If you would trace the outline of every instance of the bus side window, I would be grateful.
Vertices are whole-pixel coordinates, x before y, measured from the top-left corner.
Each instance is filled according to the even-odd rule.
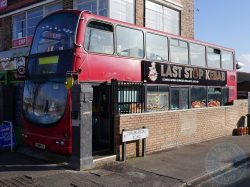
[[[143,32],[142,31],[129,28],[121,26],[117,26],[117,30],[116,28],[117,34],[117,54],[121,56],[128,56],[138,58],[143,58],[144,56]]]
[[[233,53],[228,51],[222,50],[221,59],[222,68],[226,70],[234,70],[234,66]]]
[[[207,63],[208,67],[215,68],[221,68],[221,56],[220,58],[221,54],[221,50],[219,49],[214,48],[210,47],[207,47]]]
[[[206,65],[206,56],[205,52],[206,54],[205,46],[193,43],[190,42],[189,45],[190,53],[190,57],[191,65],[195,65],[205,67]]]
[[[188,54],[188,46],[187,42],[181,40],[175,39],[170,39],[170,61],[176,63],[187,64],[189,63]]]
[[[86,51],[93,52],[109,54],[113,54],[114,50],[113,39],[113,26],[108,24],[95,21],[93,21],[88,24],[85,35],[84,47]]]
[[[150,33],[147,33],[146,36],[146,55],[147,59],[155,61],[167,61],[168,59],[168,41],[167,37]]]

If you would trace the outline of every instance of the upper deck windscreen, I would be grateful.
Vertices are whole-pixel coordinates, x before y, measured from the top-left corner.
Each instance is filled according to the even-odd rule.
[[[31,55],[34,54],[56,51],[65,50],[73,48],[73,45],[76,27],[77,27],[78,16],[72,13],[65,12],[63,13],[54,14],[50,16],[49,16],[39,23],[36,30],[33,42],[31,49]]]

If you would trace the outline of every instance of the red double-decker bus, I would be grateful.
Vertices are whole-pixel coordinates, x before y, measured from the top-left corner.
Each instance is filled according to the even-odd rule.
[[[63,154],[71,154],[72,146],[71,101],[71,95],[65,86],[66,72],[78,72],[78,82],[89,82],[96,83],[109,82],[113,79],[134,82],[144,82],[147,86],[147,102],[148,111],[158,108],[169,110],[228,105],[236,98],[236,74],[234,54],[234,50],[157,31],[114,20],[104,17],[97,16],[87,12],[74,10],[64,10],[51,14],[40,21],[36,29],[31,48],[27,68],[27,79],[24,87],[22,116],[24,141],[31,146],[40,148]],[[165,94],[159,99],[161,103],[156,106],[152,98],[155,87],[159,93],[162,89],[171,94],[168,98]],[[94,99],[100,100],[102,92],[96,88]],[[96,105],[104,105],[100,107],[109,105],[107,98],[106,103],[94,101]],[[189,98],[187,103],[176,98],[184,99],[185,95]],[[102,115],[108,119],[111,115]]]

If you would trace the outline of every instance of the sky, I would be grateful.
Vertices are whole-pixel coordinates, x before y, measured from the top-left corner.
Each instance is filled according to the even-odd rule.
[[[195,10],[194,14],[195,20],[195,39],[215,44],[226,47],[235,49],[236,53],[236,60],[244,64],[243,68],[238,71],[250,72],[250,0],[194,0],[195,6]]]

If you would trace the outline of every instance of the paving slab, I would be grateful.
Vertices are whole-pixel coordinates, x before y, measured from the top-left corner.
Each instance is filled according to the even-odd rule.
[[[8,152],[0,152],[0,186],[6,184],[25,186],[49,187],[51,186],[60,187],[95,186],[150,186],[180,186],[200,177],[204,176],[208,174],[207,162],[210,154],[212,159],[208,163],[213,163],[213,161],[222,168],[225,165],[235,163],[238,159],[249,158],[250,154],[250,136],[234,137],[228,136],[226,137],[220,138],[192,145],[187,145],[148,155],[144,157],[130,159],[125,162],[115,162],[97,169],[86,171],[75,171],[64,165],[60,164],[60,162],[49,162],[43,159],[39,159],[16,152],[12,153]],[[217,149],[217,145],[226,145],[225,150],[221,149]],[[231,153],[235,153],[235,147],[240,149],[236,155]],[[222,151],[222,155],[218,154]]]
[[[142,159],[136,159],[128,160],[126,164],[127,166],[138,168],[142,170],[169,177],[176,178],[184,182],[184,183],[201,176],[207,174],[206,162],[208,158],[208,154],[212,152],[214,147],[221,144],[233,145],[237,145],[242,151],[242,158],[246,158],[250,156],[250,136],[235,137],[228,136],[230,137],[224,137],[197,144],[178,147],[178,148],[149,155]],[[223,163],[225,164],[234,163],[237,158],[231,157],[229,159],[225,156],[224,158],[220,158],[220,164]]]

